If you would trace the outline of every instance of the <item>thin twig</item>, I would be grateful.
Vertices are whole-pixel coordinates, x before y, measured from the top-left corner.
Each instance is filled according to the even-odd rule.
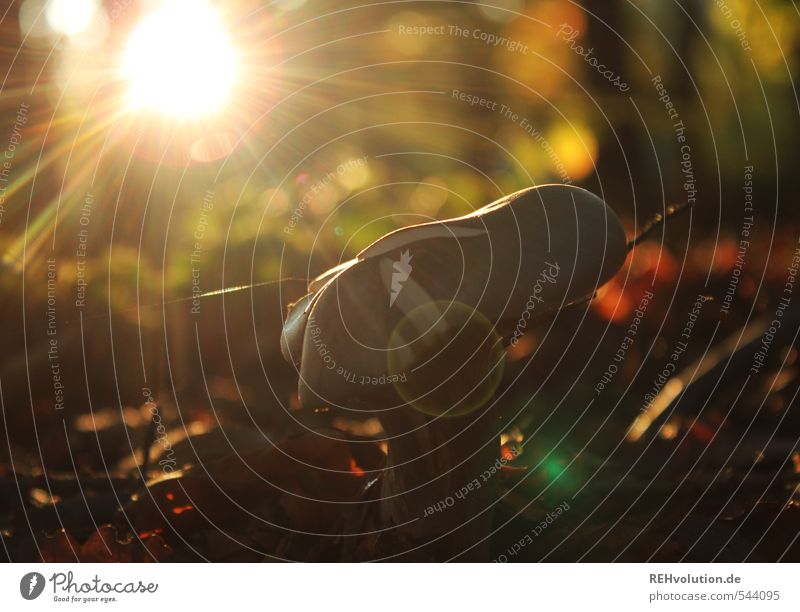
[[[681,213],[693,207],[693,203],[686,202],[671,205],[666,208],[665,214],[658,213],[649,221],[645,224],[643,229],[633,238],[627,244],[627,250],[630,251],[641,242],[647,238],[653,231],[667,221],[675,217]]]

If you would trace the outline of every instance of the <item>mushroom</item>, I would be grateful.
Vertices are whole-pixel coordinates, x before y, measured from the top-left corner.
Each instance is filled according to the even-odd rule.
[[[543,185],[513,193],[462,217],[410,226],[387,234],[354,257],[309,282],[307,295],[289,307],[280,342],[284,358],[298,366],[300,403],[306,407],[326,406],[378,417],[386,434],[388,461],[382,484],[381,516],[411,545],[425,545],[434,557],[450,558],[476,542],[464,539],[489,528],[491,487],[480,481],[497,463],[499,418],[492,399],[501,379],[505,346],[516,342],[532,320],[589,297],[620,269],[629,251],[621,221],[599,197],[573,185]]]

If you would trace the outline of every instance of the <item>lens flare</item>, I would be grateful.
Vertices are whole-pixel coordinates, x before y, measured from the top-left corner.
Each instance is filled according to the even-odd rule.
[[[48,24],[53,31],[68,36],[72,36],[82,33],[90,27],[92,20],[97,17],[98,5],[98,0],[50,0],[46,7],[45,15]]]
[[[129,86],[128,94],[131,107],[137,109],[149,109],[172,117],[193,118],[205,116],[219,110],[228,99],[236,82],[238,58],[218,14],[209,2],[201,0],[167,0],[155,10],[145,17],[133,31],[127,45],[123,62],[122,73]]]
[[[492,398],[502,379],[505,352],[499,334],[483,314],[467,305],[458,302],[432,301],[415,308],[401,320],[391,334],[387,358],[389,373],[392,377],[395,389],[404,401],[426,415],[439,417],[457,417],[466,415],[486,405]]]

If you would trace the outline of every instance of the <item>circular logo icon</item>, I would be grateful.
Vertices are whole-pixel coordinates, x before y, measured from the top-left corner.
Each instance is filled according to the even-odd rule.
[[[45,585],[45,578],[41,573],[35,572],[31,572],[24,575],[20,582],[20,592],[23,598],[27,600],[33,600],[40,596],[44,589]]]

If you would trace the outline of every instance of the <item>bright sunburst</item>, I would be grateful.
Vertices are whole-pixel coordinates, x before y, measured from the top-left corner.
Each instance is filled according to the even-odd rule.
[[[132,107],[149,109],[174,117],[197,118],[219,110],[230,94],[236,80],[238,59],[218,14],[210,4],[203,0],[166,0],[155,11],[146,16],[134,30],[128,42],[123,63],[123,76],[129,83],[129,101]]]

